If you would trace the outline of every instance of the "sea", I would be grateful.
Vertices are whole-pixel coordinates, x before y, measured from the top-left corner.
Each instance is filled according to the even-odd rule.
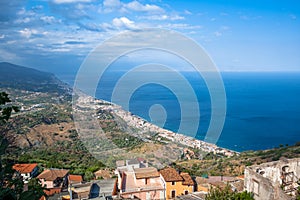
[[[250,150],[262,150],[282,146],[292,145],[300,141],[300,72],[221,72],[221,79],[224,85],[225,92],[226,96],[225,101],[226,109],[224,125],[216,142],[218,146],[226,148],[240,152]],[[127,99],[124,106],[124,99],[113,99],[114,94],[117,83],[125,73],[112,71],[101,77],[95,95],[96,98],[103,99],[115,103],[120,104],[129,111],[157,125],[174,132],[178,132],[181,122],[186,124],[183,129],[179,129],[181,134],[192,135],[197,139],[204,140],[211,122],[212,112],[211,90],[207,87],[205,79],[197,72],[182,72],[182,76],[187,80],[195,94],[190,94],[183,88],[181,82],[174,79],[171,85],[159,84],[160,82],[155,81],[142,85],[139,81],[134,82],[132,78],[127,80],[124,79],[119,90],[125,94],[120,96]],[[190,102],[194,107],[190,108],[189,112],[183,116],[183,111],[181,110],[182,100],[185,104]],[[192,111],[199,109],[199,114],[193,115]],[[189,98],[189,95],[196,95],[196,103],[194,98]],[[134,88],[134,90],[126,91],[126,88]],[[73,81],[64,79],[69,83]],[[178,98],[183,95],[185,98]],[[135,88],[131,86],[137,84]],[[195,132],[195,126],[198,127]]]

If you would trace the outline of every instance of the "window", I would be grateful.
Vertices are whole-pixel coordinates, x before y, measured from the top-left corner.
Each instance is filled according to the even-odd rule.
[[[172,185],[175,185],[177,183],[174,181],[172,181]]]
[[[184,192],[185,196],[186,195],[189,193],[186,189]]]
[[[173,190],[171,192],[171,198],[175,198],[176,194],[176,192],[177,191]]]

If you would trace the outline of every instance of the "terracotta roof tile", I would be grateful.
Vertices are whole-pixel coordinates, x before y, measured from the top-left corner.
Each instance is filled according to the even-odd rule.
[[[83,180],[81,175],[69,175],[69,180],[73,182],[82,182]]]
[[[34,164],[17,164],[13,165],[13,169],[21,173],[29,173],[33,171],[36,166],[37,168],[37,163],[32,163]]]
[[[57,178],[61,178],[67,175],[69,171],[70,170],[58,169],[46,169],[48,170],[44,170],[40,175],[39,174],[37,178],[42,179],[48,180],[49,181],[53,181],[57,179]]]
[[[159,173],[156,168],[152,167],[149,167],[145,168],[138,168],[134,169],[134,172],[137,179],[148,178],[152,178],[161,176],[159,174]]]
[[[183,179],[180,175],[174,168],[169,167],[161,170],[160,169],[160,173],[163,177],[166,182],[171,182],[176,181],[174,182],[179,181],[183,181]]]
[[[185,185],[191,185],[189,186],[194,185],[194,182],[191,177],[188,173],[181,172],[180,175],[184,180],[182,184]]]

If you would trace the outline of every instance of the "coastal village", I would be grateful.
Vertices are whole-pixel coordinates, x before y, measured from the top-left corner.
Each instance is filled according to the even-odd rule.
[[[300,16],[300,0],[256,0],[233,1],[219,0],[178,1],[164,0],[0,0],[0,200],[300,200]]]
[[[146,134],[150,132],[154,133],[158,133],[158,140],[161,140],[163,138],[168,140],[171,142],[178,143],[188,147],[199,149],[204,152],[210,153],[211,152],[215,154],[220,154],[229,157],[239,153],[225,148],[219,147],[217,145],[205,142],[179,133],[175,133],[169,130],[164,129],[153,124],[140,117],[133,114],[125,110],[120,106],[105,101],[92,98],[92,97],[85,96],[78,99],[78,104],[82,107],[98,110],[106,111],[112,114],[117,116],[126,122],[127,125],[131,127],[136,128],[139,130],[134,136],[139,137],[146,141],[149,136]],[[101,116],[97,116],[98,118]]]
[[[84,181],[82,176],[71,174],[65,169],[45,169],[39,174],[38,163],[31,163],[15,164],[12,168],[16,171],[15,175],[22,178],[26,191],[26,186],[30,180],[35,177],[39,180],[44,189],[46,196],[41,197],[41,199],[59,199],[63,200],[78,199],[97,199],[102,200],[113,199],[118,200],[123,199],[150,200],[154,199],[161,200],[165,199],[168,200],[174,199],[181,200],[204,200],[209,191],[214,188],[224,188],[228,186],[235,192],[241,192],[245,191],[252,192],[255,200],[275,200],[279,199],[286,200],[293,200],[296,196],[299,185],[300,167],[300,158],[281,160],[254,166],[246,167],[244,175],[235,177],[221,176],[196,177],[185,172],[181,172],[169,166],[159,169],[149,166],[146,160],[142,158],[136,158],[128,160],[122,160],[116,161],[116,168],[113,172],[105,173],[106,170],[100,170],[94,173],[95,180],[89,181]]]
[[[74,199],[98,199],[104,200],[113,199],[117,200],[126,199],[136,199],[145,200],[164,199],[169,200],[173,199],[184,200],[204,200],[206,196],[212,189],[217,188],[223,189],[228,187],[233,191],[238,193],[245,191],[251,192],[255,200],[275,200],[280,199],[287,200],[291,200],[296,198],[299,185],[300,169],[300,158],[288,159],[254,165],[245,168],[244,175],[236,176],[216,176],[210,175],[198,176],[176,169],[170,165],[159,168],[152,166],[147,159],[140,157],[134,157],[130,159],[116,160],[114,169],[108,168],[99,170],[94,172],[92,180],[85,180],[81,175],[75,174],[71,174],[68,169],[46,168],[40,167],[39,163],[19,163],[14,165],[15,175],[24,181],[24,191],[32,178],[36,178],[44,189],[45,196],[40,199],[48,199],[52,200],[57,199],[65,200]],[[105,110],[118,116],[124,120],[128,125],[139,129],[139,135],[134,136],[144,137],[147,132],[157,132],[161,139],[165,138],[167,143],[172,142],[180,143],[184,146],[183,151],[191,151],[187,147],[197,148],[207,153],[220,154],[226,157],[230,157],[239,153],[189,137],[160,128],[124,110],[120,107],[100,100],[96,100],[92,98],[85,99],[80,103],[83,105],[89,105],[95,109]]]
[[[138,156],[131,154],[126,157],[118,156],[112,157],[113,167],[105,160],[101,161],[104,165],[99,162],[95,162],[98,166],[86,164],[87,167],[94,167],[90,176],[86,176],[86,168],[76,168],[80,161],[88,162],[84,157],[86,152],[81,149],[80,134],[76,135],[71,112],[92,109],[93,117],[100,123],[104,121],[113,122],[119,120],[124,126],[133,130],[128,132],[117,129],[122,134],[126,134],[139,139],[143,145],[155,144],[149,147],[167,146],[165,147],[175,146],[182,157],[178,157],[178,161],[183,159],[186,163],[191,162],[193,166],[195,161],[212,162],[217,162],[221,159],[240,157],[241,153],[237,152],[187,136],[158,127],[112,103],[86,96],[79,98],[79,106],[71,108],[57,103],[63,102],[64,96],[55,97],[45,93],[25,92],[16,92],[15,96],[21,95],[20,100],[26,100],[24,104],[20,104],[21,111],[11,118],[26,118],[28,113],[33,114],[28,122],[22,124],[29,125],[27,134],[17,134],[13,129],[11,138],[19,143],[14,143],[18,148],[21,144],[18,138],[29,136],[27,140],[23,138],[24,145],[22,154],[27,154],[26,141],[31,140],[33,151],[38,150],[43,144],[52,145],[52,150],[59,149],[54,153],[46,149],[40,157],[36,158],[25,155],[24,160],[11,159],[13,179],[23,182],[21,190],[25,191],[29,190],[33,181],[42,187],[44,194],[40,199],[45,200],[95,199],[104,200],[138,199],[143,200],[205,200],[214,189],[224,189],[229,188],[232,192],[241,194],[246,191],[252,193],[254,200],[294,200],[299,194],[300,158],[281,158],[276,161],[269,162],[249,162],[240,172],[229,175],[225,173],[194,173],[188,170],[178,168],[174,159],[166,160],[162,165],[158,166],[151,160],[154,158],[143,153]],[[71,164],[62,156],[56,158],[53,154],[62,152],[73,157],[79,158]],[[59,165],[40,159],[47,156],[54,158]],[[212,156],[209,161],[199,156],[199,152]],[[71,144],[76,142],[78,146],[74,147],[75,155],[70,149]],[[172,148],[166,148],[163,153],[171,154]],[[45,115],[47,109],[55,107],[48,116]],[[42,125],[44,133],[37,127]],[[4,182],[5,186],[10,187],[8,182]],[[53,104],[49,103],[49,99],[53,99]],[[42,117],[43,121],[35,122]],[[40,98],[45,99],[44,105]],[[160,158],[164,155],[154,155]],[[118,123],[112,123],[115,127]],[[101,151],[102,155],[107,152]],[[112,141],[109,147],[113,146]],[[53,113],[58,114],[53,117]],[[71,118],[66,120],[67,116]],[[58,141],[59,145],[55,146]]]

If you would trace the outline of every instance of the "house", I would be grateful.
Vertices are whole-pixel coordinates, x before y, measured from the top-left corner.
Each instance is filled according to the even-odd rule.
[[[59,169],[47,169],[37,176],[37,177],[40,181],[42,185],[43,186],[48,189],[44,191],[48,196],[57,193],[59,193],[63,190],[61,189],[67,188],[68,184],[68,180],[69,170]]]
[[[145,167],[143,168],[134,168],[131,170],[118,171],[122,173],[123,174],[120,174],[118,181],[121,183],[119,188],[120,192],[120,196],[123,198],[133,198],[149,200],[156,199],[164,199],[165,197],[165,192],[163,182],[161,177],[157,169],[153,167]]]
[[[142,158],[132,158],[134,159],[126,160],[127,161],[122,160],[116,161],[117,170],[116,168],[115,173],[118,177],[118,180],[121,180],[122,173],[125,171],[129,171],[133,172],[133,170],[139,168],[143,168],[148,167],[148,165],[147,161]],[[118,188],[121,188],[121,183],[122,182],[118,181]]]
[[[117,168],[141,168],[148,167],[148,164],[146,160],[142,158],[132,158],[134,159],[125,160],[127,161],[121,160],[116,161],[116,164]]]
[[[88,182],[90,183],[78,184],[74,186],[72,186],[72,198],[75,199],[89,199],[91,191],[92,185],[92,183]]]
[[[13,165],[13,167],[12,168],[18,173],[22,176],[23,180],[24,183],[28,183],[29,180],[37,175],[38,171],[38,168],[37,163],[32,163],[34,164],[17,164]]]
[[[168,167],[159,171],[161,175],[162,179],[164,183],[166,199],[175,199],[176,196],[185,195],[193,192],[194,190],[194,182],[188,173],[181,173],[179,174],[174,168]]]
[[[69,184],[81,184],[83,181],[83,179],[81,175],[69,175]]]
[[[111,170],[106,169],[102,170],[104,169],[101,169],[95,172],[94,173],[95,178],[98,179],[110,179],[112,177],[113,173]]]
[[[296,158],[292,159],[284,159],[277,161],[269,162],[258,165],[249,166],[245,168],[244,183],[244,188],[249,192],[253,192],[255,200],[278,200],[276,199],[286,200],[295,199],[297,194],[297,190],[300,185],[298,181],[300,176],[300,158]]]

